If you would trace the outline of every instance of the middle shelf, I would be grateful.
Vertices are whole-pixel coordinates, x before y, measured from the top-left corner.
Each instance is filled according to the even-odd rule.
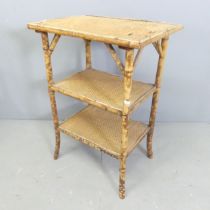
[[[114,75],[101,71],[93,69],[86,69],[75,74],[68,78],[54,84],[51,87],[52,90],[59,92],[65,95],[70,96],[101,108],[116,113],[122,114],[123,110],[124,89],[123,84],[123,80],[121,77]],[[132,89],[130,97],[130,102],[129,113],[140,103],[149,96],[155,91],[155,86],[151,84],[147,84],[139,81],[133,81]]]

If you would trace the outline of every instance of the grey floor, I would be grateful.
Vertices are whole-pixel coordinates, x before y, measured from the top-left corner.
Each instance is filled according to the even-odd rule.
[[[150,160],[145,155],[145,139],[139,146],[129,157],[127,163],[127,179],[126,183],[127,191],[127,196],[125,200],[118,199],[118,161],[106,155],[92,149],[63,135],[62,140],[61,154],[59,160],[53,161],[52,156],[54,139],[52,123],[48,121],[0,121],[0,210],[84,210],[116,210],[120,209],[137,210],[153,210],[157,209],[164,210],[210,210],[210,125],[206,124],[189,124],[185,123],[167,124],[157,124],[154,139],[154,159]]]

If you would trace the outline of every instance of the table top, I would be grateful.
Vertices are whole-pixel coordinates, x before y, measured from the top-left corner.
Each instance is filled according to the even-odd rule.
[[[94,16],[74,16],[65,18],[44,20],[43,21],[30,23],[27,25],[29,29],[31,29],[42,32],[46,32],[75,37],[96,41],[119,45],[119,46],[131,48],[140,48],[144,46],[152,43],[160,39],[168,36],[182,29],[184,26],[177,24],[170,24],[163,22],[159,22],[143,20],[127,19],[114,18]]]

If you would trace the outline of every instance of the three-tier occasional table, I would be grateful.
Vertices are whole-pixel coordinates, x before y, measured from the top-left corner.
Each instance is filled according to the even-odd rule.
[[[125,198],[125,183],[126,159],[131,152],[147,134],[147,154],[150,159],[153,155],[152,148],[152,139],[157,108],[164,63],[168,43],[169,35],[182,29],[182,25],[177,25],[160,22],[156,22],[141,20],[125,19],[90,16],[80,16],[57,19],[45,20],[28,24],[28,28],[41,33],[48,85],[49,94],[55,131],[56,141],[54,159],[58,158],[60,146],[60,132],[67,134],[89,146],[102,151],[120,160],[119,191],[120,198]],[[85,40],[86,60],[86,65],[85,69],[59,82],[54,82],[51,61],[51,56],[61,35],[81,38]],[[150,44],[153,45],[159,56],[156,77],[154,84],[149,84],[131,79],[139,57],[144,47]],[[114,75],[94,69],[91,62],[91,41],[95,41],[104,43],[121,72],[120,76]],[[72,117],[59,124],[55,96],[55,92],[70,96],[87,103],[86,107]],[[150,96],[152,96],[152,101],[150,117],[148,125],[128,118],[134,109]],[[116,46],[125,51],[125,62],[124,65],[117,53]],[[49,43],[48,33],[54,34],[53,40]]]

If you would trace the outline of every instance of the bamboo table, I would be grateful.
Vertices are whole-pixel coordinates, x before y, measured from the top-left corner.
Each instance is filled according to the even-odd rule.
[[[28,28],[41,33],[48,85],[49,94],[55,131],[56,141],[54,159],[58,158],[60,146],[60,132],[67,134],[84,143],[92,147],[100,150],[120,160],[119,191],[120,198],[125,198],[125,184],[126,158],[142,139],[147,135],[147,156],[152,159],[152,139],[154,127],[164,63],[168,43],[169,35],[182,29],[182,25],[176,25],[158,22],[154,22],[141,20],[124,19],[90,16],[78,16],[59,19],[46,20],[28,24]],[[86,59],[86,67],[84,71],[81,71],[59,82],[55,83],[53,79],[51,56],[61,35],[76,37],[81,38],[85,40]],[[150,44],[153,45],[159,56],[156,77],[154,84],[147,84],[143,82],[132,80],[132,76],[139,57],[144,47]],[[107,48],[123,76],[110,75],[112,74],[93,69],[91,61],[91,41],[103,42]],[[67,120],[59,124],[55,96],[55,92],[70,96],[87,103],[88,106]],[[149,125],[129,119],[129,116],[136,107],[152,94],[152,102]],[[113,45],[115,45],[125,51],[125,65],[120,59]],[[55,34],[50,44],[48,37],[48,33]]]

